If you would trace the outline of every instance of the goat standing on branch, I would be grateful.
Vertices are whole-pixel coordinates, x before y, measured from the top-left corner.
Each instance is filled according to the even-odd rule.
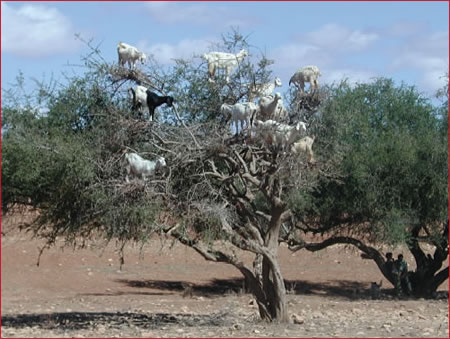
[[[142,52],[141,52],[135,47],[125,43],[121,42],[119,42],[117,46],[118,55],[119,61],[119,65],[123,67],[127,62],[130,68],[130,69],[134,69],[136,66],[136,62],[139,60],[143,65],[146,61],[146,55]]]
[[[243,48],[239,53],[235,54],[220,52],[212,52],[202,55],[202,58],[208,62],[208,67],[209,81],[214,83],[214,79],[215,72],[217,68],[225,69],[226,79],[227,84],[230,79],[230,75],[233,70],[239,65],[248,54],[248,52]]]
[[[143,86],[138,85],[135,89],[128,88],[132,95],[132,109],[136,111],[136,110],[141,114],[143,109],[147,106],[149,113],[150,117],[150,121],[154,120],[155,108],[165,103],[170,107],[172,107],[175,100],[172,96],[160,96]]]
[[[319,84],[318,77],[321,76],[321,73],[317,66],[305,66],[297,71],[291,78],[289,82],[290,86],[292,82],[303,94],[304,92],[305,82],[310,82],[310,93],[311,93],[319,88]]]
[[[295,154],[306,153],[308,157],[308,163],[313,164],[315,163],[314,152],[313,154],[312,148],[315,138],[314,136],[310,137],[306,136],[304,137],[298,141],[292,144],[291,148],[291,152]]]
[[[129,182],[129,176],[131,172],[134,176],[141,177],[145,181],[147,176],[151,175],[157,170],[165,166],[166,166],[165,158],[160,156],[156,160],[152,161],[144,159],[136,153],[128,153],[124,155],[127,162],[126,169],[127,172],[126,177],[126,182]]]
[[[239,133],[239,128],[238,124],[241,123],[241,132],[244,128],[244,121],[248,130],[250,131],[250,128],[253,122],[253,120],[258,110],[258,106],[250,101],[246,103],[237,103],[233,105],[227,104],[222,104],[221,108],[221,112],[225,117],[230,119],[235,122],[236,131],[236,135],[240,134]]]
[[[256,134],[262,141],[268,145],[275,145],[282,148],[282,149],[286,149],[293,143],[297,140],[300,135],[306,131],[306,124],[303,122],[298,122],[296,125],[292,126],[277,122],[273,120],[262,121],[257,119],[255,122]]]
[[[274,91],[276,87],[281,87],[282,83],[280,78],[276,77],[273,81],[266,83],[252,83],[248,85],[248,96],[250,101],[254,99],[252,98],[259,97],[265,97],[272,96]]]

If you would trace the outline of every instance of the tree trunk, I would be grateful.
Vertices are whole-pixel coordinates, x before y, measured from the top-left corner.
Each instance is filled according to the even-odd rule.
[[[414,296],[430,297],[434,295],[438,287],[449,277],[449,273],[448,267],[438,272],[442,267],[443,262],[448,258],[448,246],[449,242],[448,237],[448,220],[442,232],[440,240],[435,242],[434,244],[436,248],[433,255],[428,254],[426,255],[420,246],[418,240],[419,233],[422,228],[421,224],[417,226],[411,232],[413,236],[408,243],[408,247],[415,259],[417,268],[415,272],[409,272]]]
[[[263,290],[266,296],[268,307],[271,317],[271,321],[283,323],[288,323],[289,321],[286,298],[286,292],[278,261],[273,258],[269,258],[265,257],[263,261]]]
[[[281,224],[281,220],[284,209],[279,207],[274,207],[272,210],[272,217],[269,224],[269,228],[265,238],[265,247],[269,250],[263,255],[262,268],[262,289],[266,298],[267,308],[271,317],[270,321],[285,323],[289,322],[289,318],[287,309],[286,292],[283,278],[281,272],[278,259],[278,253],[279,245],[278,241]]]
[[[449,267],[447,267],[443,270],[435,274],[434,270],[430,270],[425,267],[419,268],[414,272],[409,272],[410,276],[410,279],[414,295],[422,297],[432,297],[436,292],[438,288],[444,281],[448,279],[449,275]]]

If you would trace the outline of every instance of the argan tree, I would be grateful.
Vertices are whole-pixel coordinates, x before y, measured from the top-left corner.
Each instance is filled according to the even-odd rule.
[[[292,228],[292,214],[286,198],[296,190],[309,191],[314,185],[319,171],[326,172],[334,158],[324,159],[316,166],[309,165],[304,156],[291,154],[273,145],[266,145],[248,131],[235,138],[219,109],[222,102],[233,103],[247,99],[249,83],[263,83],[269,80],[269,60],[252,54],[240,65],[227,84],[219,73],[215,84],[208,81],[206,67],[200,58],[178,60],[173,68],[163,70],[153,61],[144,69],[133,71],[105,62],[97,48],[92,46],[92,53],[84,58],[87,73],[71,79],[66,87],[41,86],[33,99],[46,104],[47,112],[43,115],[33,110],[33,104],[22,104],[14,90],[6,93],[2,111],[5,129],[2,145],[2,211],[15,204],[28,205],[41,211],[34,223],[22,227],[47,240],[45,246],[53,246],[60,236],[69,244],[81,247],[96,239],[117,240],[122,250],[128,241],[145,242],[154,234],[169,235],[200,253],[205,259],[232,265],[241,272],[258,305],[261,318],[270,321],[289,322],[285,288],[278,257],[279,240],[287,236]],[[156,122],[135,119],[126,90],[137,82],[175,97],[177,105],[172,109],[161,109]],[[124,180],[124,152],[134,150],[148,159],[160,154],[165,157],[167,166],[146,181],[135,180],[129,183]],[[241,48],[249,48],[245,38],[235,32],[224,39],[222,49],[233,52]],[[247,264],[239,257],[242,251],[254,253],[254,264]],[[292,111],[292,119],[301,112]]]
[[[392,80],[380,78],[370,83],[351,86],[345,82],[329,88],[331,99],[321,106],[322,116],[315,149],[321,152],[332,152],[336,146],[344,154],[339,165],[340,180],[331,180],[321,175],[320,182],[309,195],[296,191],[291,198],[294,213],[297,218],[298,238],[291,238],[291,250],[304,249],[316,251],[338,243],[352,245],[361,250],[365,257],[374,260],[382,273],[389,281],[393,282],[391,272],[386,271],[384,255],[379,249],[382,244],[405,245],[414,257],[417,269],[409,272],[414,294],[420,296],[432,296],[437,289],[449,276],[448,266],[442,266],[448,257],[449,242],[448,219],[448,86],[438,93],[443,104],[434,105],[414,88],[404,84],[395,85]],[[304,232],[326,235],[322,242],[310,243],[302,240]],[[431,245],[432,251],[425,249]]]

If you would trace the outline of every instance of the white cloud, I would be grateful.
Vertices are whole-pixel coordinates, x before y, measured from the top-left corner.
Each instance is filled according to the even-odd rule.
[[[396,23],[395,23],[387,29],[384,33],[386,35],[390,35],[400,37],[410,36],[419,33],[425,29],[425,25],[422,23],[407,21],[401,21]]]
[[[346,68],[343,69],[339,68],[330,69],[329,70],[325,69],[322,72],[323,76],[322,82],[330,84],[334,82],[339,82],[347,79],[350,84],[353,84],[365,82],[370,82],[373,78],[377,77],[377,74],[369,70],[354,69]]]
[[[1,43],[2,51],[9,52],[20,56],[35,57],[39,57],[70,52],[76,50],[79,44],[74,37],[74,31],[71,22],[61,13],[57,9],[39,5],[24,5],[20,7],[13,7],[1,1]]]
[[[186,59],[190,58],[195,55],[199,55],[204,53],[209,49],[207,48],[211,45],[211,41],[204,39],[184,39],[175,44],[163,43],[158,43],[149,45],[147,41],[143,41],[139,42],[137,47],[141,50],[148,54],[152,54],[159,63],[167,65],[173,63],[173,59]]]
[[[275,75],[288,79],[292,76],[297,69],[307,65],[317,65],[322,72],[321,83],[330,83],[348,78],[348,81],[352,83],[366,81],[373,77],[378,76],[375,72],[359,65],[352,66],[347,60],[352,57],[359,55],[363,58],[367,49],[376,41],[381,37],[376,33],[365,32],[360,30],[351,30],[344,26],[333,24],[326,24],[317,30],[298,35],[294,38],[295,42],[290,42],[277,47],[269,53],[269,58],[276,60],[274,66]]]
[[[442,76],[449,71],[449,35],[448,31],[443,31],[431,33],[427,30],[412,36],[408,39],[399,42],[390,52],[393,57],[389,66],[393,71],[412,70],[418,71],[421,74],[420,79],[420,85],[430,92],[434,92],[443,86],[444,82]]]
[[[310,32],[299,36],[298,41],[302,41],[320,47],[334,50],[334,52],[343,51],[360,51],[370,46],[375,41],[379,39],[378,34],[374,32],[355,30],[351,30],[348,28],[341,25],[333,24],[326,24],[316,31]]]
[[[232,11],[226,7],[220,6],[214,3],[208,3],[207,5],[199,4],[193,4],[179,3],[171,1],[153,1],[151,2],[147,2],[145,5],[152,18],[161,23],[170,24],[186,23],[194,25],[210,25],[215,26],[220,29],[232,26],[246,27],[250,24],[256,22],[256,20],[252,18],[244,16],[236,11]]]
[[[283,66],[291,67],[290,66],[294,65],[298,68],[307,64],[319,64],[328,63],[329,61],[328,55],[324,54],[322,48],[313,45],[303,44],[287,43],[289,44],[282,45],[270,52],[269,53],[269,58],[277,60],[275,61]],[[299,61],[302,61],[300,66]]]

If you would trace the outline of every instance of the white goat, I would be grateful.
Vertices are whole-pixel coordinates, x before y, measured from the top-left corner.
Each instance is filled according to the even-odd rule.
[[[277,122],[273,120],[262,121],[257,119],[255,122],[256,129],[256,133],[266,144],[271,145],[275,145],[284,149],[291,145],[302,133],[306,131],[306,124],[303,122],[299,122],[295,125],[291,126]]]
[[[269,96],[260,98],[259,102],[259,106],[262,119],[266,120],[268,119],[275,118],[277,111],[278,108],[279,110],[279,102],[280,100],[282,104],[282,100],[281,95],[278,91],[274,96]]]
[[[136,153],[128,153],[124,155],[127,162],[126,170],[127,170],[126,178],[126,182],[129,182],[129,176],[131,172],[135,176],[141,177],[144,180],[156,170],[165,166],[166,166],[165,157],[158,157],[156,160],[152,161],[144,159]]]
[[[132,94],[132,98],[133,110],[137,110],[142,113],[142,112],[146,107],[148,110],[147,99],[147,88],[143,86],[139,85],[137,85],[134,90],[131,87],[127,90]]]
[[[292,144],[291,148],[291,152],[295,154],[306,153],[308,157],[308,163],[315,163],[314,152],[313,154],[312,148],[315,138],[314,136],[310,137],[306,136],[304,137],[298,141]]]
[[[286,120],[288,116],[288,112],[284,104],[282,99],[279,99],[274,113],[273,119],[277,121],[282,121]]]
[[[119,65],[124,66],[127,62],[130,68],[130,69],[134,69],[136,66],[136,62],[139,60],[143,65],[146,61],[146,55],[142,52],[141,52],[135,47],[125,43],[121,42],[119,42],[117,46],[118,55],[119,59]]]
[[[271,82],[260,84],[255,84],[251,83],[249,86],[249,100],[251,100],[255,97],[265,97],[272,96],[274,91],[276,87],[281,87],[282,83],[280,78],[277,77]]]
[[[319,88],[319,84],[318,77],[322,75],[320,71],[317,66],[313,66],[309,65],[311,66],[306,66],[298,70],[290,79],[289,84],[293,83],[299,88],[301,92],[304,92],[305,82],[310,82],[310,92]]]
[[[226,79],[227,84],[230,79],[230,75],[233,70],[237,67],[248,54],[246,50],[242,49],[239,53],[235,54],[228,53],[222,52],[212,52],[201,55],[208,63],[208,67],[209,81],[214,83],[214,79],[215,72],[217,68],[225,69]]]
[[[241,132],[244,128],[244,121],[248,129],[249,129],[258,110],[258,106],[250,101],[245,103],[237,103],[233,105],[223,103],[220,110],[223,115],[224,115],[228,118],[229,116],[231,121],[234,121],[236,129],[236,136],[239,131],[238,125],[240,121],[241,125]]]

